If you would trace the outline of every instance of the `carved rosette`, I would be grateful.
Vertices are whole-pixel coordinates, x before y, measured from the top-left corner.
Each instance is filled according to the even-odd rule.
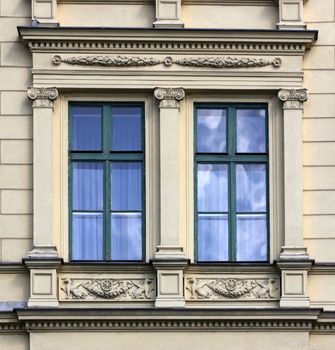
[[[160,100],[160,103],[159,107],[162,108],[179,108],[179,101],[183,99],[185,96],[185,91],[181,88],[157,88],[154,92],[155,97],[159,100]]]
[[[278,300],[278,280],[275,278],[257,278],[251,279],[229,278],[219,278],[215,279],[205,278],[197,278],[193,277],[186,280],[186,296],[188,300],[215,301],[231,299],[240,300]]]
[[[283,108],[286,109],[301,109],[303,108],[303,104],[308,98],[308,96],[307,89],[283,89],[279,91],[278,96],[281,101],[283,101]]]
[[[30,87],[27,92],[28,97],[33,101],[32,107],[37,108],[52,108],[53,106],[53,101],[57,99],[58,95],[58,91],[55,87],[41,88]]]
[[[133,301],[152,301],[154,297],[154,293],[155,289],[154,284],[154,280],[150,278],[134,279],[114,279],[110,278],[106,279],[92,278],[68,278],[60,278],[60,297],[61,301],[122,301],[130,302]]]

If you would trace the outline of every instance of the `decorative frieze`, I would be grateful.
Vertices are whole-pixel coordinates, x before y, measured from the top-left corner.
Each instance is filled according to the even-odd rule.
[[[55,65],[61,64],[62,62],[73,65],[90,65],[88,66],[95,65],[103,66],[126,67],[134,67],[151,66],[156,65],[162,63],[158,60],[153,58],[141,57],[133,56],[135,57],[119,56],[114,57],[106,56],[79,56],[75,57],[63,58],[59,55],[54,55],[52,60]]]
[[[259,300],[273,300],[278,299],[278,279],[274,278],[255,278],[251,279],[233,278],[197,278],[194,277],[186,279],[187,300],[205,300],[212,301],[232,299]]]
[[[303,102],[305,102],[308,98],[308,96],[307,89],[283,89],[279,91],[278,96],[280,100],[284,102],[283,107],[285,109],[302,109],[303,107]]]
[[[150,57],[143,57],[133,56],[135,57],[119,56],[114,57],[110,56],[76,56],[67,58],[63,58],[59,55],[54,55],[52,61],[55,65],[59,65],[62,63],[66,63],[72,65],[86,65],[90,66],[93,65],[119,67],[139,67],[163,64],[168,67],[174,64],[182,66],[187,66],[203,68],[249,68],[262,67],[270,65],[276,68],[280,67],[283,61],[278,57],[272,60],[260,58],[255,58],[245,57],[241,58],[237,57],[191,57],[176,59],[168,56],[161,60]]]
[[[154,280],[149,278],[129,279],[118,279],[110,278],[106,279],[98,278],[60,278],[60,301],[118,301],[149,301],[153,300],[155,287],[154,286]]]
[[[185,91],[181,88],[157,88],[154,92],[155,97],[159,100],[160,100],[160,104],[159,107],[162,108],[178,108],[179,106],[179,101],[183,99],[185,96]]]
[[[28,97],[33,101],[33,105],[32,103],[33,108],[52,108],[53,106],[53,101],[57,99],[58,95],[58,90],[54,87],[43,88],[30,87],[27,92]]]
[[[199,58],[185,58],[174,61],[174,63],[179,65],[186,66],[198,67],[219,68],[248,68],[261,67],[265,66],[272,65],[277,68],[281,66],[282,62],[280,58],[275,58],[274,60],[251,58],[247,57],[243,58],[231,57],[203,57]]]

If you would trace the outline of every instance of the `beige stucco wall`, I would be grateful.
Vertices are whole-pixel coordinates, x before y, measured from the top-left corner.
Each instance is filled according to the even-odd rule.
[[[311,258],[319,262],[335,262],[335,256],[335,133],[335,0],[309,0],[305,5],[305,20],[309,29],[319,29],[319,37],[313,48],[306,55],[304,60],[305,84],[309,91],[309,98],[305,105],[303,125],[304,138],[304,228],[305,242]]]
[[[19,40],[16,27],[20,25],[30,25],[31,19],[30,2],[23,0],[0,0],[0,7],[0,102],[0,214],[0,262],[20,262],[31,247],[32,233],[32,113],[31,105],[26,97],[27,86],[31,85],[31,56],[27,48],[23,47]]]

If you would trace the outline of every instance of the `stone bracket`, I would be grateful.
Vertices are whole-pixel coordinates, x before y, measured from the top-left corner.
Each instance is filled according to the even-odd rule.
[[[157,28],[181,28],[185,26],[181,20],[181,4],[182,0],[156,0],[156,21],[152,24]]]
[[[279,22],[276,27],[283,30],[288,29],[299,29],[303,30],[306,29],[306,25],[303,19],[303,14],[304,0],[279,0]]]

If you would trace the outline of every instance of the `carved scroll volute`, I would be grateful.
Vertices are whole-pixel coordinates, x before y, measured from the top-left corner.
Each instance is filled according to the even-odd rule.
[[[159,107],[162,108],[179,108],[179,101],[181,101],[185,96],[185,91],[181,88],[157,88],[154,93],[155,97],[159,100],[160,100],[160,103]]]
[[[307,102],[308,96],[307,89],[283,89],[278,92],[278,96],[281,101],[283,101],[283,108],[286,109],[303,109],[303,104],[306,100]]]
[[[52,108],[53,106],[53,101],[57,99],[58,95],[58,91],[55,87],[41,88],[30,87],[27,92],[28,97],[33,101],[33,108]]]

